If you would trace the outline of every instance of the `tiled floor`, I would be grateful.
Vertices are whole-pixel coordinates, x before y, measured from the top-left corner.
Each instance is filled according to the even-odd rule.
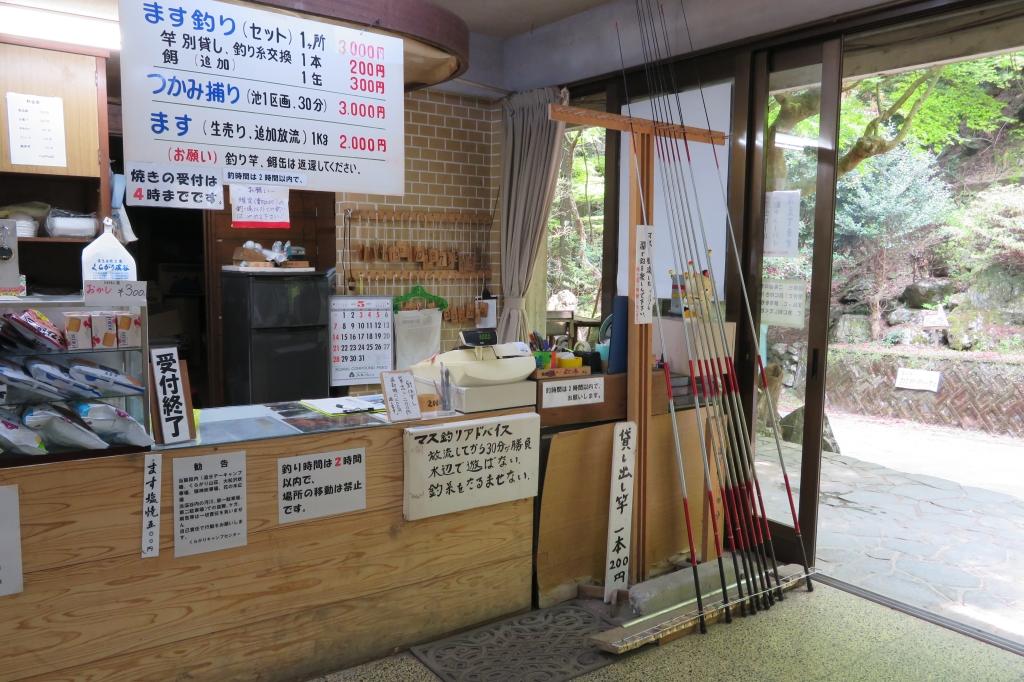
[[[664,646],[649,646],[624,657],[612,665],[577,679],[586,681],[735,680],[794,682],[806,680],[875,682],[896,680],[901,682],[970,680],[990,682],[1024,680],[1024,658],[818,583],[813,594],[797,589],[785,602],[758,616],[735,620],[732,625],[714,624],[706,635],[689,635]],[[311,682],[429,682],[437,679],[410,654],[402,654],[323,677]]]

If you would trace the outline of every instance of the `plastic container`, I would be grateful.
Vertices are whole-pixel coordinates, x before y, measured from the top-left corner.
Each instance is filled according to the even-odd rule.
[[[93,280],[112,281],[124,280],[133,281],[137,280],[137,271],[134,259],[116,237],[113,232],[113,222],[109,217],[103,220],[104,229],[103,233],[83,249],[82,258],[82,271],[83,281]]]

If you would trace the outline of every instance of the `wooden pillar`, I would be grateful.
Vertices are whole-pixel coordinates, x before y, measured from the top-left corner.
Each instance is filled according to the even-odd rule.
[[[634,325],[635,309],[633,286],[636,275],[636,238],[638,225],[653,223],[654,177],[654,156],[653,135],[636,133],[631,136],[630,171],[630,199],[628,229],[629,269],[628,295],[629,299],[627,405],[627,418],[637,424],[637,444],[634,493],[631,571],[631,582],[639,582],[646,579],[646,490],[649,422],[651,414],[651,380],[652,332],[650,324]]]

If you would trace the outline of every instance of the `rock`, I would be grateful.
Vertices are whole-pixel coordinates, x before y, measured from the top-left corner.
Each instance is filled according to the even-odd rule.
[[[948,315],[950,327],[947,331],[948,345],[955,350],[968,350],[977,345],[983,331],[985,324],[983,312],[975,309],[968,305],[962,305]]]
[[[890,326],[894,326],[906,324],[911,324],[920,325],[923,318],[923,311],[919,310],[915,310],[905,307],[898,307],[886,316],[886,321]]]
[[[868,277],[852,275],[847,281],[838,294],[838,302],[844,304],[862,304],[866,305],[866,297],[873,289],[873,281]]]
[[[913,283],[906,287],[900,298],[909,308],[922,308],[926,305],[936,305],[943,302],[945,298],[955,292],[955,286],[951,279],[945,278],[926,278]]]
[[[787,442],[801,444],[803,440],[805,407],[801,406],[785,416],[779,421],[782,439]],[[823,451],[840,455],[839,445],[831,429],[827,416],[823,416],[821,445]]]
[[[1000,311],[1004,324],[1024,324],[1024,322],[1013,322],[1012,318],[1024,318],[1024,274],[1010,272],[998,267],[992,267],[975,275],[972,283],[966,293],[966,303],[977,309],[991,311]]]
[[[552,295],[547,302],[547,310],[568,311],[576,311],[579,305],[577,296],[571,290],[564,289]]]
[[[843,314],[839,319],[832,333],[832,341],[838,343],[858,343],[869,342],[872,338],[870,318],[866,315]]]

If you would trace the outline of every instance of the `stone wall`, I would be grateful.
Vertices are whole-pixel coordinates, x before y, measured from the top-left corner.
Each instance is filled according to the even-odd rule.
[[[916,422],[1024,438],[1024,359],[1009,359],[980,354],[975,355],[952,351],[902,352],[895,350],[868,350],[834,345],[829,351],[826,399],[826,409],[872,416],[902,419]],[[901,367],[941,371],[942,377],[938,392],[898,389],[894,387],[897,370]]]

